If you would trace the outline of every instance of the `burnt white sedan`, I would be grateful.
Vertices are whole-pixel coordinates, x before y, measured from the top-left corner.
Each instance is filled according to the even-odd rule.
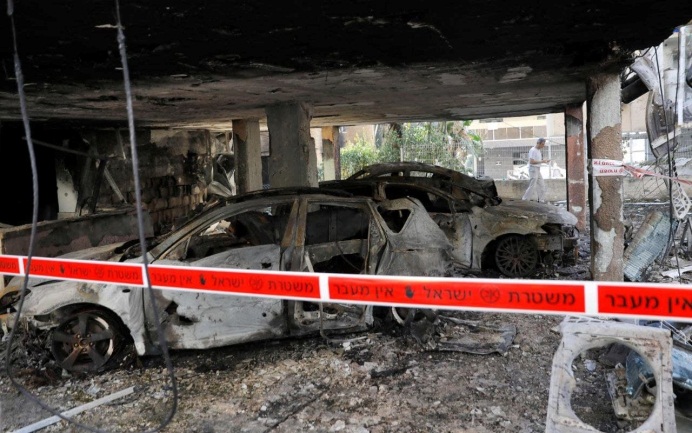
[[[454,247],[454,254],[457,260],[472,269],[483,270],[495,269],[505,276],[519,278],[533,276],[544,265],[574,262],[578,249],[578,232],[576,228],[577,218],[566,210],[556,206],[529,201],[505,199],[498,196],[494,181],[489,178],[474,178],[460,172],[442,167],[418,162],[379,163],[366,167],[348,179],[322,182],[320,186],[326,190],[338,190],[383,200],[405,197],[415,197],[424,205],[433,219],[444,232]]]
[[[257,270],[323,272],[356,274],[442,276],[456,263],[447,237],[417,200],[408,198],[377,202],[365,197],[351,197],[319,191],[295,191],[287,190],[234,197],[209,208],[179,228],[151,243],[146,252],[149,264]],[[146,289],[119,285],[30,278],[21,318],[36,328],[50,331],[50,348],[55,359],[64,369],[74,372],[98,371],[114,364],[124,347],[133,345],[139,355],[160,353],[157,333],[160,328],[170,349],[202,349],[258,340],[303,335],[322,331],[347,332],[367,329],[373,322],[373,306],[323,305],[301,301],[215,294],[195,291],[153,290],[155,302],[151,302]],[[117,244],[79,251],[62,257],[121,262],[142,262],[138,241],[130,245]],[[16,276],[4,290],[5,296],[18,293],[24,279]],[[160,327],[153,319],[160,317]]]

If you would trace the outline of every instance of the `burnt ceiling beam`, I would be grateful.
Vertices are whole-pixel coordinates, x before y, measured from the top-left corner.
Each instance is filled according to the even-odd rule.
[[[138,125],[153,127],[183,126],[191,128],[230,129],[230,119],[265,119],[265,106],[305,100],[314,107],[312,125],[319,126],[488,117],[559,112],[567,105],[585,101],[584,82],[596,72],[619,72],[630,63],[634,52],[657,45],[692,18],[692,2],[643,0],[615,1],[590,0],[557,2],[550,0],[523,1],[475,0],[460,2],[360,1],[326,2],[320,0],[273,2],[262,0],[229,2],[216,0],[195,3],[157,0],[137,0],[120,2]],[[115,4],[110,0],[38,1],[24,0],[14,5],[18,51],[24,72],[29,113],[35,121],[116,124],[126,124],[125,102],[115,26]],[[7,15],[0,18],[0,121],[20,119],[13,61],[13,42]]]

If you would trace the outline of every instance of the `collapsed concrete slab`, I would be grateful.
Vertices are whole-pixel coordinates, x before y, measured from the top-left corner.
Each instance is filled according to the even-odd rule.
[[[672,344],[670,331],[658,328],[650,328],[619,322],[597,321],[582,321],[567,318],[561,325],[562,340],[553,360],[546,427],[546,433],[591,433],[600,431],[578,418],[571,406],[571,396],[577,384],[571,367],[576,357],[587,350],[606,346],[614,343],[626,346],[638,352],[653,370],[656,384],[655,391],[656,400],[649,418],[632,433],[676,433],[671,356]]]

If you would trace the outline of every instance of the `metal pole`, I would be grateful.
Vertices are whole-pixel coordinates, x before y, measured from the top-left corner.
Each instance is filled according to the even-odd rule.
[[[677,126],[683,126],[683,120],[686,82],[685,78],[686,68],[686,26],[680,26],[678,33],[678,71],[676,103],[677,117]]]

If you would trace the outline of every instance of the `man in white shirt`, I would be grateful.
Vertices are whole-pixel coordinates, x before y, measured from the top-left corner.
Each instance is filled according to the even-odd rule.
[[[545,184],[540,170],[541,164],[550,162],[551,161],[542,159],[541,149],[545,146],[545,138],[539,138],[535,146],[530,149],[528,154],[529,162],[529,185],[525,193],[522,198],[522,200],[532,200],[536,197],[538,202],[545,202]]]

